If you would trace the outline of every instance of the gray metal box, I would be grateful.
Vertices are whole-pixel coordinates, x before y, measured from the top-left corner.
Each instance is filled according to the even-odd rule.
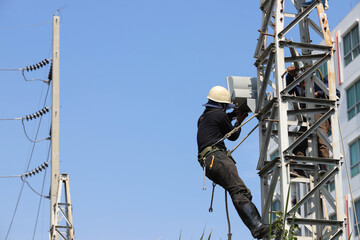
[[[231,96],[232,101],[236,106],[238,108],[245,112],[251,112],[249,111],[255,112],[257,96],[257,78],[255,77],[245,77],[235,76],[231,76],[226,78],[227,82],[227,86]]]

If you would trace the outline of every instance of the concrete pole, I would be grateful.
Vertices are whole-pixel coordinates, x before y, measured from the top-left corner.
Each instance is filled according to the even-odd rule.
[[[59,51],[59,32],[60,20],[59,16],[53,16],[53,41],[52,64],[52,114],[51,137],[51,172],[50,209],[50,232],[51,240],[55,240],[56,236],[55,226],[56,224],[57,218],[55,215],[55,205],[57,200],[60,168],[59,165],[59,121],[60,113],[59,82],[59,60],[60,56]]]

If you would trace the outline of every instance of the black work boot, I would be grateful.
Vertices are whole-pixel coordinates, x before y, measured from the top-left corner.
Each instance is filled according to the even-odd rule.
[[[249,229],[250,230],[253,237],[257,239],[261,239],[264,237],[268,236],[269,232],[269,225],[261,222],[261,218],[259,213],[255,205],[251,202],[249,203],[244,205],[240,207],[236,207],[236,209],[240,217],[244,223]]]

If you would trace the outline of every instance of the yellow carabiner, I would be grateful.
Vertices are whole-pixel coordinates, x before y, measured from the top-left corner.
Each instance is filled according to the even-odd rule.
[[[214,155],[212,155],[212,161],[210,165],[210,170],[212,168],[214,160]]]

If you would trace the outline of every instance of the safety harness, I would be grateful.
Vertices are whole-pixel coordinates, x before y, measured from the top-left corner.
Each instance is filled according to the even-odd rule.
[[[250,121],[250,120],[259,115],[259,113],[255,114],[246,121],[240,125],[236,127],[215,143],[213,145],[209,146],[202,150],[202,152],[198,154],[198,160],[203,168],[204,174],[203,186],[203,190],[206,190],[206,168],[205,161],[207,156],[217,151],[222,151],[226,153],[230,159],[231,159],[236,163],[234,159],[233,159],[231,155],[242,142],[259,126],[257,125],[232,151],[226,151],[226,150],[222,148],[217,146],[217,144],[224,140],[228,138],[233,134],[241,129],[242,125],[243,126]],[[200,118],[200,122],[201,121],[209,114],[207,113],[203,114]]]
[[[208,156],[213,153],[217,151],[221,151],[226,152],[226,150],[220,147],[216,146],[207,146],[202,152],[198,154],[198,160],[200,164],[203,168],[204,175],[203,186],[203,190],[206,190],[206,166],[205,161]],[[210,163],[210,168],[212,167],[214,159],[214,155],[213,157],[211,165]]]

